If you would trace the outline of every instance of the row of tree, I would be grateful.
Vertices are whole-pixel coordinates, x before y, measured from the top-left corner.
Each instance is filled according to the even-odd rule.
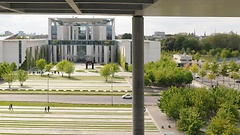
[[[230,78],[234,79],[234,86],[235,84],[235,80],[239,79],[240,77],[239,71],[240,67],[240,63],[238,66],[235,61],[231,60],[228,64],[225,60],[220,63],[220,64],[215,61],[211,63],[210,63],[207,61],[203,63],[201,68],[196,64],[198,63],[194,63],[190,66],[189,66],[186,64],[184,68],[189,69],[192,73],[197,74],[202,77],[202,84],[203,82],[203,77],[207,76],[206,77],[211,80],[211,84],[212,82],[212,80],[216,79],[216,75],[221,74],[223,78],[223,85],[225,82],[225,77],[232,77]]]
[[[26,71],[19,69],[21,70],[16,71],[17,69],[17,67],[15,63],[14,62],[10,64],[9,64],[5,62],[1,63],[0,64],[0,79],[2,79],[6,82],[8,83],[9,88],[11,88],[12,83],[16,80],[18,80],[19,81],[21,86],[23,86],[23,82],[25,82],[26,81],[28,77],[28,73]]]
[[[197,52],[201,52],[203,54],[208,54],[221,56],[220,55],[223,50],[223,54],[227,54],[228,55],[223,57],[230,57],[230,55],[234,56],[236,55],[235,53],[237,52],[233,52],[231,51],[236,51],[240,49],[240,43],[239,45],[240,40],[240,36],[232,32],[228,33],[230,34],[215,34],[201,39],[197,37],[190,35],[177,34],[166,38],[161,41],[162,49],[166,51],[172,51],[185,52],[188,54],[192,53],[193,55]],[[237,55],[239,56],[239,52]]]
[[[60,60],[62,61],[58,62],[56,66],[57,72],[61,72],[62,76],[63,76],[64,71],[67,75],[68,73],[68,78],[70,78],[72,73],[75,71],[75,67],[73,62],[66,60]],[[51,63],[47,64],[46,60],[42,58],[42,59],[37,60],[36,62],[36,66],[41,72],[41,77],[42,75],[44,68],[46,72],[50,72],[50,70],[55,66]]]
[[[187,135],[198,135],[203,133],[199,130],[204,127],[207,127],[206,134],[209,135],[239,135],[240,133],[237,125],[240,119],[239,116],[238,108],[240,108],[240,93],[233,89],[227,89],[222,87],[218,87],[214,88],[208,90],[204,88],[186,88],[188,87],[182,88],[172,87],[163,92],[161,97],[159,100],[158,105],[161,110],[166,113],[167,116],[176,120],[177,120],[177,128],[181,131],[186,131]]]

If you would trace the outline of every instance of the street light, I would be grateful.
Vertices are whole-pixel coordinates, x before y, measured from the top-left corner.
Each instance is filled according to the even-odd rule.
[[[49,80],[50,74],[48,72],[48,77],[47,90],[47,101],[49,104]]]

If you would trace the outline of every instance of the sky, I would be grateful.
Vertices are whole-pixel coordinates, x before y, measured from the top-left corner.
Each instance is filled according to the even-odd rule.
[[[195,31],[196,34],[200,36],[205,34],[209,35],[215,33],[228,33],[232,31],[240,35],[240,17],[224,18],[210,17],[144,17],[144,35],[153,35],[155,31],[159,31],[164,32],[167,34],[175,34],[184,32],[188,33],[192,33]],[[104,16],[74,15],[76,16],[70,15],[14,15],[9,14],[5,15],[0,15],[0,33],[2,34],[6,31],[10,31],[16,33],[19,31],[23,31],[26,33],[47,34],[48,30],[48,18],[70,18],[74,17],[83,18],[115,18],[116,27],[115,25],[116,35],[121,34],[128,33],[132,33],[132,17],[126,16]]]

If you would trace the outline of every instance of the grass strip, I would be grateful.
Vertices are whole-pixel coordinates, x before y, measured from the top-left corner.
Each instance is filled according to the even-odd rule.
[[[115,105],[107,104],[81,104],[65,103],[61,103],[53,102],[49,103],[45,102],[33,102],[27,101],[29,102],[21,101],[0,101],[0,105],[3,106],[10,106],[8,105],[13,104],[13,108],[15,106],[45,106],[62,107],[93,107],[110,108],[130,108],[133,106],[130,104],[113,104]]]

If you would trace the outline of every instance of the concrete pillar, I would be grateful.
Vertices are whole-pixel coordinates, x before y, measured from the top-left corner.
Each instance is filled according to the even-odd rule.
[[[77,56],[77,45],[74,45],[74,50],[73,55]],[[78,57],[74,57],[74,62],[77,62]]]
[[[99,57],[99,53],[98,51],[99,49],[99,45],[95,45],[95,62],[100,62],[98,61]]]
[[[107,64],[109,61],[109,46],[104,46],[104,64]]]
[[[133,47],[132,51],[133,61],[132,80],[133,102],[133,135],[144,135],[144,20],[142,16],[133,16],[132,21],[132,35]]]
[[[111,45],[111,62],[115,62],[115,53],[116,55],[115,51],[116,53],[115,45]]]
[[[57,45],[53,46],[53,63],[57,63],[57,46],[55,46]]]

